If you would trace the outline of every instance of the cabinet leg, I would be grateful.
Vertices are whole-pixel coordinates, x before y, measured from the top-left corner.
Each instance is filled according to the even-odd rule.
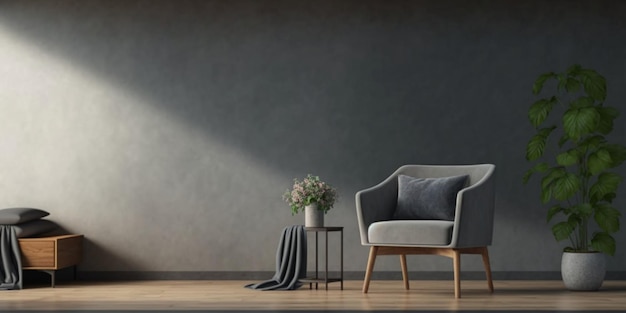
[[[42,272],[44,272],[50,275],[51,279],[51,288],[55,288],[55,275],[56,271],[54,270],[42,270]]]

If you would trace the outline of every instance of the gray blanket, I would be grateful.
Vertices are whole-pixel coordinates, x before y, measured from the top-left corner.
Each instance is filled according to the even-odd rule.
[[[9,225],[0,225],[0,255],[1,259],[0,266],[0,289],[4,290],[17,289],[22,289],[22,273],[21,254],[17,236],[14,228]]]
[[[285,228],[282,233],[276,254],[276,272],[272,279],[255,284],[251,284],[244,286],[247,288],[262,290],[293,290],[299,288],[302,284],[298,279],[306,277],[307,265],[307,241],[306,232],[303,225],[293,225]]]

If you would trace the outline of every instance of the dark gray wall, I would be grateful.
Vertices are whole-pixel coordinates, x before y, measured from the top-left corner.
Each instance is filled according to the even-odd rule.
[[[563,70],[575,62],[597,69],[609,79],[608,103],[626,112],[626,3],[618,1],[1,1],[0,12],[0,207],[33,206],[49,210],[52,218],[71,231],[85,234],[88,240],[81,271],[238,272],[272,271],[278,235],[284,226],[303,222],[303,215],[292,216],[281,196],[295,178],[315,173],[338,188],[342,199],[327,216],[327,224],[345,226],[346,271],[363,271],[368,250],[360,246],[354,206],[354,192],[377,183],[402,164],[448,164],[493,163],[497,165],[497,208],[494,241],[491,253],[494,272],[558,272],[562,245],[554,241],[545,220],[545,208],[538,200],[538,182],[523,186],[520,180],[527,166],[524,157],[525,145],[533,131],[525,116],[532,101],[531,85],[540,72]],[[409,259],[413,271],[450,271],[451,263],[444,259],[426,256]],[[609,270],[623,273],[626,262],[624,231],[619,232],[617,256],[609,259]],[[397,258],[380,258],[376,270],[398,270]],[[469,256],[463,264],[464,271],[481,270],[480,261]],[[624,115],[616,126],[615,138],[624,143]],[[626,204],[623,189],[614,204],[622,209]]]

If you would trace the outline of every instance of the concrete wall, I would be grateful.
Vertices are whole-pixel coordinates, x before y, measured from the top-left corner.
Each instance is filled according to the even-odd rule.
[[[103,1],[1,1],[0,8],[0,207],[31,206],[44,209],[67,230],[87,235],[85,259],[79,271],[120,271],[170,273],[248,273],[273,271],[277,239],[284,226],[303,223],[304,215],[292,216],[281,196],[295,178],[315,173],[338,188],[342,199],[326,217],[327,224],[345,226],[345,270],[360,273],[366,265],[367,249],[360,246],[354,202],[354,192],[378,183],[402,164],[448,164],[493,163],[497,165],[497,208],[493,246],[490,250],[493,270],[500,273],[553,273],[559,270],[562,243],[556,243],[545,220],[546,208],[539,203],[537,180],[525,186],[520,179],[528,166],[524,158],[525,146],[533,131],[525,115],[533,100],[531,85],[541,72],[562,70],[576,62],[596,69],[609,79],[608,103],[626,112],[626,4],[619,1]],[[451,271],[451,262],[437,256],[410,257],[410,270],[430,272]],[[608,262],[610,272],[626,272],[626,241],[623,230],[617,234],[618,252]],[[398,258],[380,257],[376,270],[398,271]],[[482,271],[479,258],[467,257],[462,270]],[[616,126],[615,139],[624,143],[625,115]],[[623,210],[626,200],[623,187],[614,204]]]

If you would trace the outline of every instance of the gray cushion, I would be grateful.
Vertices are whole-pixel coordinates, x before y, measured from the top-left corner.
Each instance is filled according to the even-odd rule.
[[[451,240],[453,225],[454,223],[450,221],[434,220],[398,220],[394,221],[385,221],[372,223],[368,229],[368,234],[369,242],[375,244],[400,245],[448,245]]]
[[[22,223],[42,218],[49,215],[49,213],[45,211],[39,209],[31,208],[9,208],[0,210],[0,225],[13,225]]]
[[[15,229],[18,238],[29,237],[35,236],[47,233],[58,229],[59,228],[57,224],[49,220],[43,219],[38,219],[40,220],[35,220],[11,226]]]
[[[468,175],[436,178],[416,178],[404,175],[398,175],[398,197],[396,209],[393,218],[396,219],[407,219],[412,220],[416,219],[433,220],[454,220],[457,193],[465,186]]]

